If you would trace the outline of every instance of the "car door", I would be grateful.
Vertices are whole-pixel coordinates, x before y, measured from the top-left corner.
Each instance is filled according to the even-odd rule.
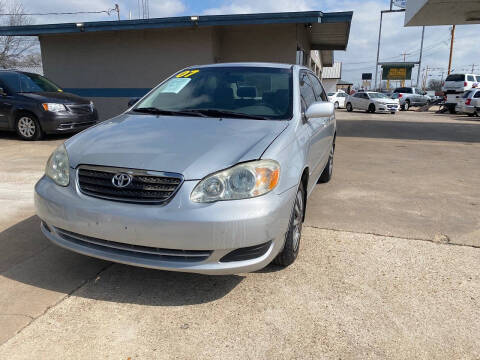
[[[10,119],[12,113],[13,103],[13,94],[5,87],[4,82],[0,80],[0,86],[3,90],[3,93],[0,93],[0,128],[4,129],[9,128],[11,122]]]
[[[361,93],[359,93],[358,100],[357,99],[358,103],[357,108],[361,110],[367,110],[368,106],[369,98],[367,94],[363,92]]]
[[[340,107],[344,108],[345,107],[346,97],[347,97],[346,93],[339,93],[340,98],[339,99],[339,103]]]
[[[334,114],[330,117],[325,119],[325,120],[321,143],[322,149],[322,154],[324,157],[325,165],[328,160],[331,146],[333,139],[335,131],[335,116]],[[313,88],[317,102],[324,102],[328,101],[325,91],[321,82],[313,73],[309,73],[309,76],[313,85]],[[337,93],[337,96],[341,96],[343,93]]]
[[[310,137],[308,153],[308,159],[310,170],[310,177],[316,181],[320,171],[319,169],[323,161],[324,156],[322,153],[322,139],[324,131],[324,126],[325,120],[321,118],[306,119],[304,116],[304,126],[307,126],[310,130]],[[316,102],[316,99],[311,80],[306,70],[301,70],[299,74],[300,95],[301,97],[302,113],[304,115],[309,106]]]

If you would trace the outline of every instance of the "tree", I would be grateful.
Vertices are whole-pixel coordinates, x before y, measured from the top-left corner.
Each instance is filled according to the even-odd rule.
[[[39,44],[37,38],[33,37],[20,37],[7,35],[9,36],[0,36],[0,67],[7,68],[24,65],[41,65],[41,59],[39,53]],[[26,15],[23,5],[19,1],[8,2],[4,0],[0,0],[0,12],[9,14],[0,17],[0,24],[3,26],[19,26],[32,24],[31,18]]]
[[[439,92],[443,91],[442,90],[442,81],[438,79],[430,79],[428,83],[428,90]]]

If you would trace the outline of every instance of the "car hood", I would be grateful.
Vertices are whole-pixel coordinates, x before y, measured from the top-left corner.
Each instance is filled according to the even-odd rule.
[[[200,179],[209,174],[229,167],[243,161],[258,159],[272,142],[288,125],[289,121],[208,118],[200,117],[165,116],[130,114],[126,113],[88,129],[68,140],[66,145],[71,167],[75,168],[80,164],[98,165],[180,173],[187,180]]]
[[[19,93],[23,96],[35,100],[39,102],[51,102],[67,104],[88,104],[90,101],[86,99],[73,94],[61,92],[37,92],[33,93]]]
[[[398,102],[398,99],[384,98],[386,99],[374,99],[375,102],[383,104],[393,103]]]

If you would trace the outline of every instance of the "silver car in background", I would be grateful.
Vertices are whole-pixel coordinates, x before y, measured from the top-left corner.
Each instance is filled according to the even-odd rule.
[[[197,66],[182,70],[163,82],[124,113],[72,137],[54,151],[47,163],[45,176],[35,186],[35,202],[37,213],[42,221],[41,230],[52,242],[78,253],[122,263],[158,269],[213,274],[231,274],[258,270],[273,262],[286,267],[297,258],[307,199],[318,182],[328,182],[332,176],[336,131],[334,107],[328,100],[320,81],[308,68],[295,65],[260,63],[237,63]]]

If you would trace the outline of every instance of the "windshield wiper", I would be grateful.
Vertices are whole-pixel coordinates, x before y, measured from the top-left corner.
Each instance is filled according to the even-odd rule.
[[[187,109],[189,110],[185,110],[185,111],[203,114],[212,117],[221,117],[225,116],[226,117],[239,118],[252,119],[263,120],[267,120],[270,118],[266,117],[257,115],[253,115],[242,113],[229,111],[225,110],[211,109]]]
[[[131,111],[138,112],[151,114],[162,115],[184,115],[189,116],[206,117],[206,115],[200,113],[189,111],[183,111],[167,110],[161,109],[154,107],[143,107],[139,108],[136,108]]]

